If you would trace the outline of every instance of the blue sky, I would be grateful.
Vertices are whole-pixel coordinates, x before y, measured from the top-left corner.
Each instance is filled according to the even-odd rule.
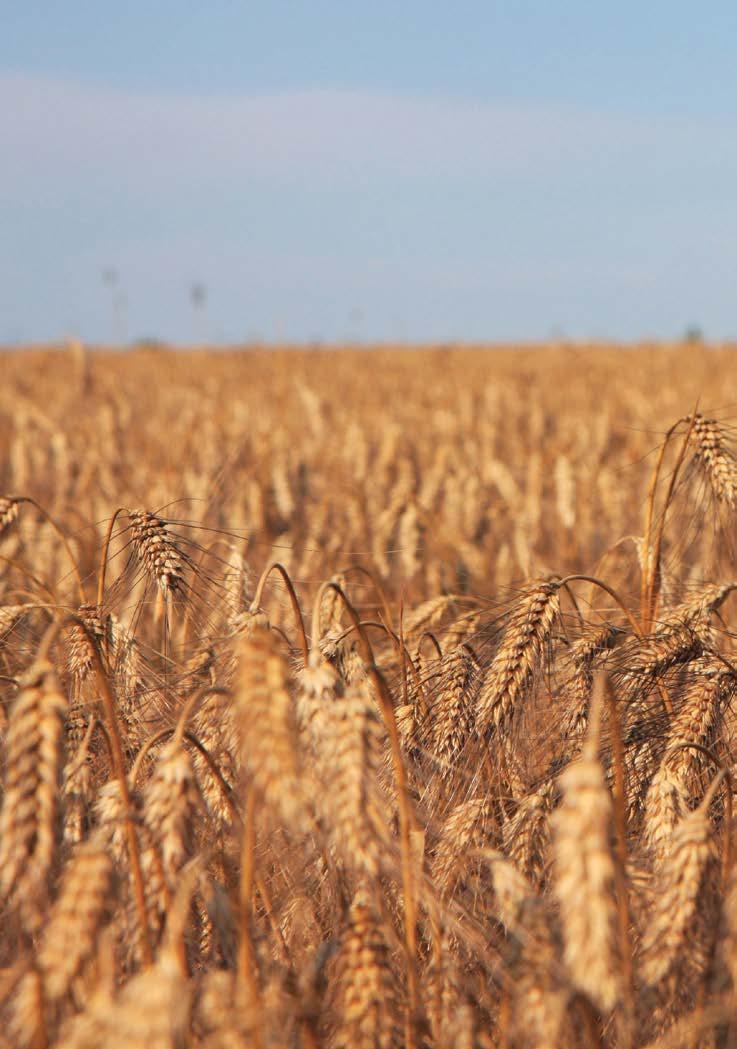
[[[262,340],[502,340],[673,337],[695,323],[713,338],[737,337],[737,6],[733,3],[501,3],[285,3],[43,2],[0,2],[0,341],[44,340],[74,333],[93,342],[153,336],[184,342]],[[189,290],[196,281],[208,288],[204,309],[194,310]]]

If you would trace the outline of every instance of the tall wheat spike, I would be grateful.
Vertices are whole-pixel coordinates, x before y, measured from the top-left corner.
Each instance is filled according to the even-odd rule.
[[[332,699],[323,722],[318,761],[324,789],[322,809],[331,827],[333,840],[343,863],[361,879],[377,878],[380,868],[383,815],[378,779],[381,760],[382,726],[366,683],[348,687],[343,695]]]
[[[92,736],[96,726],[94,719],[90,718],[83,737],[79,741],[73,753],[69,756],[64,770],[63,783],[63,836],[65,843],[76,844],[82,841],[85,834],[85,820],[92,798],[93,760],[91,752]],[[70,744],[73,738],[68,725],[67,738]]]
[[[92,644],[100,645],[105,637],[105,629],[101,609],[95,605],[86,604],[79,607],[75,615],[82,620],[92,638],[91,642],[87,633],[78,624],[74,623],[70,626],[68,634],[68,664],[70,673],[81,681],[86,679],[93,667],[93,656],[90,650]]]
[[[324,735],[326,723],[331,716],[331,711],[334,701],[345,694],[345,683],[334,664],[328,661],[318,647],[313,647],[307,666],[299,672],[299,686],[296,696],[296,710],[301,730],[311,751],[318,759],[324,748]]]
[[[0,536],[4,533],[17,518],[19,510],[19,502],[16,498],[5,496],[0,496]]]
[[[667,852],[664,856],[657,872],[659,885],[652,914],[643,933],[641,952],[641,970],[643,978],[650,984],[656,984],[665,977],[689,943],[689,930],[692,926],[698,909],[700,893],[709,869],[715,858],[712,826],[708,812],[719,778],[709,789],[700,805],[681,820],[673,832]]]
[[[479,851],[490,869],[494,894],[491,909],[518,944],[510,974],[513,980],[513,1027],[522,1044],[542,1049],[546,1045],[570,1044],[571,1033],[566,1024],[566,1006],[569,993],[562,980],[556,964],[554,939],[549,916],[543,900],[515,866],[503,853],[487,848]]]
[[[619,967],[617,955],[617,905],[615,895],[615,863],[612,850],[613,828],[612,802],[599,756],[599,726],[602,698],[599,694],[591,713],[587,734],[581,755],[560,775],[561,803],[552,818],[555,865],[555,891],[560,909],[564,941],[564,958],[574,985],[584,993],[604,1012],[611,1011],[619,997]],[[582,895],[587,906],[581,907]]]
[[[564,750],[562,761],[572,757],[578,749],[587,725],[595,668],[602,665],[612,650],[623,638],[623,631],[609,623],[584,634],[571,645],[569,657],[573,670],[565,688],[565,710],[561,726],[562,744]]]
[[[118,865],[124,863],[127,848],[124,827],[125,810],[119,780],[115,778],[107,781],[100,786],[95,797],[94,808],[96,820],[100,834]]]
[[[164,873],[173,890],[179,870],[191,856],[194,818],[200,800],[189,756],[180,740],[176,737],[161,748],[153,773],[145,788],[143,798],[143,818],[160,850]]]
[[[482,680],[476,706],[476,720],[479,731],[483,733],[491,726],[501,728],[511,716],[529,683],[560,610],[559,588],[556,583],[541,583],[529,591],[511,613],[498,650]]]
[[[307,813],[300,770],[300,757],[295,704],[291,693],[288,667],[279,647],[278,634],[260,627],[249,637],[244,638],[239,647],[239,680],[236,698],[238,723],[242,742],[242,759],[244,767],[253,780],[254,786],[266,804],[290,827],[304,827]]]
[[[62,1044],[70,1049],[97,1049],[102,1045],[117,1049],[138,1049],[142,1046],[149,1046],[153,1049],[172,1049],[181,1044],[188,1027],[192,988],[185,978],[181,955],[181,941],[188,916],[194,878],[188,876],[181,881],[170,912],[166,939],[154,966],[131,979],[114,999],[106,987],[97,995],[86,1013],[72,1020],[65,1032]]]
[[[462,802],[454,808],[442,826],[432,863],[432,876],[439,889],[446,893],[468,865],[468,855],[474,846],[478,848],[486,844],[487,829],[490,807],[489,799],[483,797],[475,797]]]
[[[136,553],[151,576],[157,583],[162,593],[167,594],[181,591],[184,584],[185,561],[177,544],[170,534],[166,521],[150,512],[142,509],[129,511],[131,537]]]
[[[59,894],[43,932],[38,951],[38,964],[43,977],[44,994],[52,1001],[63,998],[69,991],[73,981],[87,961],[94,955],[99,928],[112,908],[113,870],[112,860],[105,848],[102,840],[98,838],[85,843],[75,851],[65,870]]]
[[[515,813],[503,826],[503,837],[505,850],[525,877],[534,882],[539,881],[545,873],[548,847],[551,834],[550,818],[556,800],[557,788],[555,780],[551,778],[535,790],[523,797],[519,802]]]
[[[443,657],[439,670],[439,680],[431,706],[431,743],[432,751],[441,763],[441,774],[446,775],[450,773],[474,730],[474,698],[478,690],[481,668],[476,656],[468,646],[461,645]]]
[[[649,786],[645,802],[643,831],[646,842],[657,851],[665,847],[677,823],[690,810],[695,774],[703,766],[704,757],[695,747],[709,745],[718,727],[722,706],[734,692],[734,682],[723,666],[707,657],[690,665],[693,677],[686,688],[680,709],[670,724],[662,759]]]
[[[696,447],[695,460],[702,466],[711,486],[712,491],[717,500],[724,503],[732,509],[737,508],[737,461],[729,450],[721,427],[717,420],[705,418],[698,412],[693,419],[692,439]]]
[[[205,697],[192,719],[192,727],[196,737],[204,746],[230,789],[235,786],[240,765],[237,721],[233,698],[228,694],[214,691]],[[210,815],[215,818],[223,830],[230,824],[231,814],[227,799],[208,762],[199,750],[195,748],[192,757],[199,787],[206,802]]]
[[[337,963],[336,1001],[334,1006],[335,1026],[330,1041],[332,1049],[387,1049],[394,1044],[393,980],[389,964],[389,955],[369,893],[362,886],[356,890],[349,910],[347,927],[343,936]]]
[[[48,662],[38,662],[31,667],[19,683],[19,692],[11,710],[8,726],[6,768],[0,823],[0,895],[5,901],[11,896],[34,926],[40,918],[39,908],[46,895],[55,855],[58,835],[57,816],[62,758],[63,725],[68,703],[53,667]]]

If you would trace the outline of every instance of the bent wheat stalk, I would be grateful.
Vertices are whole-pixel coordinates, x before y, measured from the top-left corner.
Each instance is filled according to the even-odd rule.
[[[303,662],[303,666],[307,666],[309,658],[309,648],[306,637],[303,618],[293,583],[286,569],[280,562],[274,561],[269,564],[259,579],[250,609],[251,613],[256,613],[260,610],[263,590],[270,574],[275,570],[281,576],[287,589],[298,632]]]

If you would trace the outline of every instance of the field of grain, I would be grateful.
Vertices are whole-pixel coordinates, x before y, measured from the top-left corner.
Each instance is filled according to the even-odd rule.
[[[78,1049],[390,1049],[737,1046],[737,871],[733,814],[737,679],[737,445],[730,423],[737,347],[687,346],[301,350],[92,352],[76,345],[0,355],[0,908],[0,1046]]]

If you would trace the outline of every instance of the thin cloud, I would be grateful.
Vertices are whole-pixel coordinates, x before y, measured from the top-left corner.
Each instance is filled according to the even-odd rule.
[[[0,74],[0,228],[0,311],[6,331],[44,338],[73,327],[89,338],[109,330],[109,303],[99,282],[100,267],[113,263],[124,276],[132,329],[186,338],[192,319],[187,290],[195,276],[213,288],[212,310],[227,331],[270,330],[278,316],[293,337],[338,336],[350,304],[360,304],[366,318],[365,336],[391,337],[399,317],[412,337],[510,337],[542,333],[559,321],[571,332],[603,331],[628,336],[646,331],[677,331],[695,316],[710,331],[733,331],[737,225],[733,186],[737,180],[737,128],[727,120],[661,119],[548,105],[522,105],[334,90],[220,97],[145,94],[12,73]]]
[[[675,120],[654,124],[640,118],[547,106],[512,105],[334,90],[304,91],[237,97],[186,97],[122,92],[101,87],[7,73],[0,75],[0,140],[4,157],[0,177],[5,194],[22,194],[29,180],[110,180],[115,184],[144,192],[171,183],[201,182],[208,186],[235,185],[244,180],[266,178],[332,184],[370,179],[483,178],[515,176],[528,179],[602,173],[613,165],[637,165],[641,174],[664,172],[684,162],[700,170],[737,161],[734,128]]]

